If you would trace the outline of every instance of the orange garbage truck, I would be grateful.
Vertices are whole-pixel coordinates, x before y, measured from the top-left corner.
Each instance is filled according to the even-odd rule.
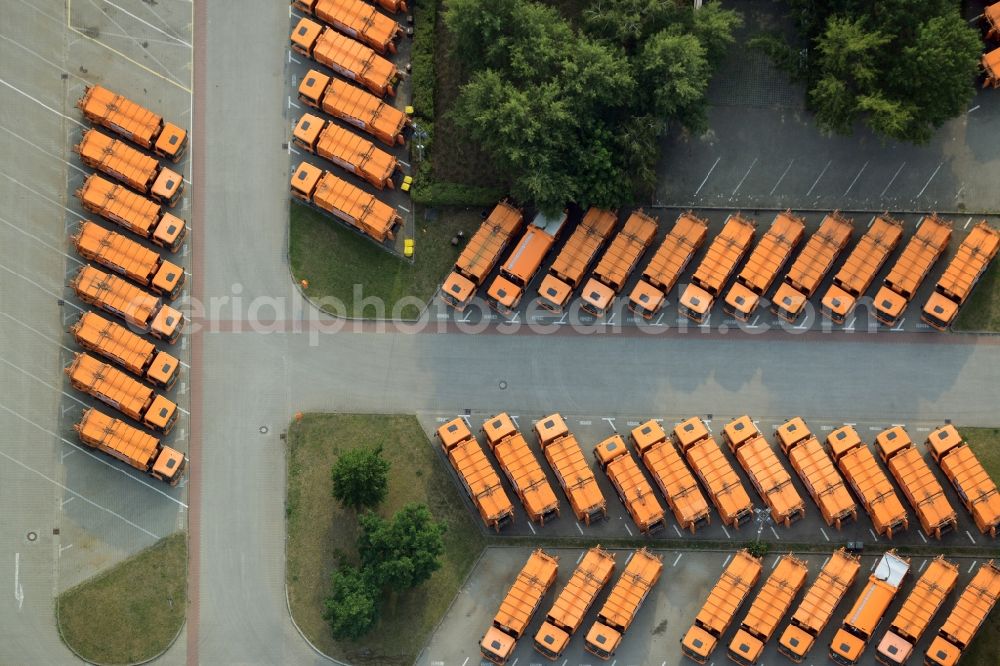
[[[587,634],[584,647],[589,652],[602,659],[606,660],[613,656],[625,633],[635,619],[645,599],[658,581],[662,571],[662,557],[653,554],[644,547],[633,553],[627,562],[625,568],[599,612],[596,620]]]
[[[804,235],[805,219],[786,211],[777,215],[771,226],[751,253],[726,296],[723,306],[723,310],[741,321],[748,322],[781,269],[789,259]]]
[[[749,416],[744,415],[726,424],[723,429],[723,438],[730,450],[734,454],[769,509],[771,517],[774,521],[787,527],[805,516],[805,504],[792,483],[791,476],[784,467],[771,447]]]
[[[404,32],[397,22],[380,13],[371,5],[361,0],[295,0],[291,6],[307,14],[315,17],[344,34],[365,44],[381,54],[396,53],[398,42]]]
[[[403,112],[381,99],[342,80],[328,76],[316,70],[310,70],[302,80],[298,89],[298,97],[305,105],[318,109],[355,127],[391,147],[405,144],[405,129],[411,125],[411,119]]]
[[[580,627],[588,611],[605,585],[609,582],[615,568],[614,555],[604,550],[598,545],[589,549],[583,557],[569,580],[555,600],[534,640],[534,649],[550,660],[556,660],[563,654],[573,635]]]
[[[393,63],[377,54],[375,50],[330,28],[321,25],[307,18],[302,18],[291,34],[291,47],[294,51],[327,67],[337,74],[358,84],[378,96],[395,96],[394,87],[400,75]]]
[[[175,343],[184,327],[185,319],[181,312],[163,303],[162,299],[156,297],[115,276],[103,272],[87,264],[79,270],[70,285],[83,302],[97,307],[120,318],[130,325],[169,343]]]
[[[156,387],[168,390],[174,385],[179,373],[179,361],[170,354],[160,351],[151,343],[121,326],[105,319],[88,310],[70,329],[77,343],[86,350],[97,354],[113,362]]]
[[[854,583],[860,568],[859,558],[849,554],[842,548],[834,552],[824,565],[819,575],[806,593],[779,640],[778,651],[796,663],[802,663],[831,618],[834,612]]]
[[[545,595],[556,579],[558,570],[558,558],[538,549],[533,552],[508,591],[497,612],[490,627],[481,640],[480,648],[483,655],[489,662],[500,665],[506,664],[514,650],[518,640],[522,637]]]
[[[631,214],[622,229],[610,243],[581,292],[582,308],[600,319],[608,313],[617,295],[623,287],[644,253],[655,237],[659,221],[640,210]]]
[[[631,430],[630,438],[646,468],[665,497],[670,508],[681,527],[694,534],[698,527],[710,525],[711,515],[707,501],[699,488],[695,479],[660,424],[654,420],[650,420]]]
[[[131,188],[161,204],[173,207],[183,191],[184,182],[182,176],[173,170],[161,166],[157,160],[131,147],[123,141],[112,138],[91,127],[84,133],[80,142],[72,147],[83,163],[125,184]]]
[[[745,550],[741,550],[728,560],[722,575],[710,592],[704,604],[696,616],[694,622],[681,640],[681,648],[684,655],[700,664],[706,663],[740,608],[759,579],[762,567],[760,561]]]
[[[847,425],[835,430],[828,435],[826,443],[831,455],[873,522],[875,532],[891,539],[896,534],[908,529],[909,524],[907,514],[886,475],[878,465],[874,456],[863,442],[853,426]]]
[[[673,227],[655,253],[643,272],[640,280],[630,295],[629,308],[646,319],[650,319],[657,314],[666,302],[666,298],[695,254],[703,244],[707,235],[708,222],[688,211],[679,216]]]
[[[924,666],[955,666],[984,623],[1000,597],[1000,568],[991,560],[981,566],[972,580],[963,591],[951,612],[935,636],[925,654]]]
[[[842,266],[834,277],[833,282],[822,300],[822,314],[836,323],[843,324],[848,316],[854,309],[857,301],[867,290],[883,265],[899,243],[903,232],[903,226],[901,222],[884,214],[876,216],[866,232],[854,247]]]
[[[982,68],[985,76],[983,86],[995,88],[1000,87],[1000,47],[984,54],[981,61]]]
[[[616,434],[600,442],[594,449],[595,458],[608,476],[618,495],[641,533],[651,534],[665,527],[665,516],[664,511],[647,480],[627,448],[624,441],[620,435]]]
[[[808,566],[806,562],[790,555],[781,557],[755,598],[746,616],[740,625],[729,646],[728,655],[731,661],[744,666],[754,666],[763,653],[764,647],[776,630],[779,623],[788,611],[797,595],[804,585],[808,574]]]
[[[491,307],[503,316],[511,315],[520,302],[528,286],[538,271],[566,222],[568,214],[564,211],[559,215],[552,217],[539,213],[534,217],[508,258],[501,266],[500,273],[491,284],[487,293],[487,300]]]
[[[691,282],[680,296],[679,309],[681,313],[699,324],[707,319],[715,299],[719,297],[729,279],[750,247],[755,235],[756,223],[737,213],[729,216],[722,231],[712,242],[707,252],[696,270]]]
[[[318,155],[366,181],[378,189],[394,188],[393,176],[399,168],[398,160],[393,156],[378,148],[370,141],[332,122],[311,114],[304,114],[297,123],[293,133],[293,142],[308,152]]]
[[[952,424],[947,424],[931,432],[926,441],[926,445],[932,457],[953,486],[966,509],[971,515],[977,527],[982,534],[995,537],[1000,527],[1000,493],[997,486],[967,442]]]
[[[291,179],[291,194],[297,198],[309,203],[341,220],[360,232],[381,243],[393,240],[403,220],[396,210],[365,191],[337,177],[306,162],[300,162]]]
[[[674,426],[672,438],[684,455],[689,465],[701,482],[719,513],[723,524],[737,528],[750,522],[754,514],[754,507],[741,481],[703,421],[696,416]]]
[[[73,238],[78,253],[84,258],[97,263],[149,289],[155,294],[170,300],[177,299],[185,281],[185,273],[181,267],[163,259],[159,254],[132,240],[89,221],[82,221],[78,232]]]
[[[771,310],[785,321],[794,324],[802,314],[809,299],[819,287],[853,234],[853,222],[841,215],[837,210],[824,217],[817,231],[811,235],[805,246],[783,279],[776,292],[772,301]]]
[[[533,452],[511,418],[507,413],[502,413],[485,420],[482,430],[487,443],[521,501],[529,520],[544,525],[546,521],[559,516],[560,512],[558,501]]]
[[[162,117],[126,98],[99,85],[87,86],[84,93],[76,104],[88,121],[96,125],[106,128],[143,148],[174,162],[178,162],[183,156],[187,148],[188,136],[187,131],[176,125],[165,121]]]
[[[599,251],[611,233],[617,222],[616,212],[594,208],[590,208],[560,251],[539,287],[539,305],[555,313],[561,313]]]
[[[577,519],[588,525],[597,520],[607,517],[606,501],[586,460],[577,439],[569,430],[562,416],[556,413],[543,418],[534,424],[533,429],[545,456],[570,504]]]
[[[94,409],[90,408],[84,412],[80,421],[74,427],[81,442],[89,447],[97,449],[127,464],[132,467],[172,486],[176,486],[186,470],[186,459],[183,453],[162,444],[157,438]]]
[[[835,663],[850,666],[858,663],[862,654],[906,577],[909,570],[909,559],[899,557],[893,549],[884,553],[875,566],[865,586],[834,636],[830,645],[829,656]]]
[[[874,301],[876,318],[884,325],[892,327],[898,323],[909,302],[913,297],[932,267],[947,249],[952,233],[952,221],[943,220],[934,215],[924,217],[876,294]]]
[[[842,478],[817,438],[810,431],[801,417],[795,417],[780,425],[775,431],[775,437],[780,447],[788,458],[828,525],[839,530],[845,523],[857,520],[857,508]]]
[[[1000,243],[1000,232],[983,220],[975,225],[960,245],[955,255],[936,284],[934,291],[923,308],[921,320],[939,330],[946,330],[951,326],[957,316],[959,310],[971,294],[976,284],[997,254]]]
[[[132,192],[122,185],[115,184],[93,173],[75,193],[84,209],[100,216],[151,242],[172,252],[177,252],[186,237],[188,229],[184,220],[162,210],[159,204]]]
[[[997,39],[1000,35],[1000,1],[985,7],[983,15],[986,21],[988,30],[987,37],[991,39]]]
[[[74,389],[83,392],[116,409],[123,414],[149,428],[168,435],[176,421],[178,412],[176,404],[117,369],[85,353],[77,353],[65,371]]]
[[[944,489],[934,475],[906,431],[902,426],[894,426],[876,435],[876,446],[883,462],[888,468],[916,513],[925,535],[941,540],[942,535],[957,529],[957,515],[944,493]]]
[[[501,485],[500,480],[465,421],[459,417],[442,425],[436,432],[443,451],[485,524],[497,532],[513,522],[513,506]]]
[[[876,659],[887,666],[903,666],[914,651],[916,645],[956,584],[959,575],[957,565],[945,560],[943,556],[937,556],[927,567],[891,623],[888,630],[878,645]]]
[[[463,311],[493,269],[512,239],[523,227],[523,216],[520,210],[505,201],[498,204],[484,221],[463,250],[455,264],[452,271],[444,281],[439,294],[444,302],[459,311]]]

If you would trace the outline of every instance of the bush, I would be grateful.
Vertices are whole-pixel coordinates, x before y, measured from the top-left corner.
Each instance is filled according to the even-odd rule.
[[[330,625],[332,634],[337,639],[349,639],[354,640],[366,634],[374,625],[378,616],[377,591],[371,580],[356,568],[349,566],[342,566],[333,573],[331,594],[324,602],[326,608],[325,617]]]
[[[331,471],[333,497],[346,507],[356,511],[365,508],[374,508],[384,500],[388,489],[389,462],[383,458],[381,445],[373,448],[357,448],[346,452],[338,458]]]
[[[426,120],[432,120],[435,116],[435,74],[434,59],[437,0],[417,0],[414,7],[415,21],[411,61],[412,65],[411,80],[413,104],[417,116]]]

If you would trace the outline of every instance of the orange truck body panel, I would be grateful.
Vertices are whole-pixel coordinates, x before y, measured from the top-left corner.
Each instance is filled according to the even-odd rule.
[[[711,516],[708,503],[698,486],[697,482],[660,424],[654,420],[650,420],[633,429],[630,434],[630,438],[646,468],[660,489],[679,524],[695,534],[697,527],[711,524]]]
[[[131,147],[123,141],[111,138],[92,128],[85,132],[79,144],[74,145],[73,150],[79,154],[83,163],[104,173],[162,204],[173,207],[183,191],[183,177],[174,171],[160,166],[157,160]]]
[[[874,302],[876,316],[881,323],[887,326],[895,326],[911,300],[933,266],[946,250],[952,234],[952,222],[931,215],[923,218],[916,232],[911,238],[876,294]]]
[[[107,320],[88,310],[70,329],[77,343],[86,350],[100,355],[157,387],[169,390],[175,382],[179,373],[179,361],[165,352],[159,352],[153,344],[125,328]]]
[[[1000,87],[1000,47],[984,54],[981,63],[985,74],[984,87],[988,86],[995,88]]]
[[[926,445],[931,455],[955,489],[962,503],[971,514],[978,529],[985,535],[995,537],[1000,526],[1000,494],[996,484],[987,472],[969,445],[953,425],[948,424],[931,432],[926,441]]]
[[[847,521],[857,521],[857,508],[842,478],[819,441],[811,432],[799,416],[787,421],[775,430],[775,437],[780,447],[788,458],[828,525],[840,529]]]
[[[75,193],[80,200],[83,208],[115,223],[133,233],[173,252],[178,250],[188,231],[185,221],[161,210],[159,204],[132,192],[122,185],[115,184],[93,173]]]
[[[293,142],[305,150],[329,161],[364,180],[380,190],[386,187],[394,188],[392,178],[399,165],[395,157],[378,148],[370,141],[334,123],[311,114],[304,114],[298,122],[293,132]]]
[[[918,580],[890,625],[888,630],[878,646],[876,653],[876,659],[887,666],[902,666],[912,654],[915,646],[955,586],[958,578],[958,566],[939,556],[930,563]]]
[[[771,311],[790,323],[795,323],[801,315],[809,298],[813,295],[833,266],[838,257],[853,235],[853,221],[842,216],[837,210],[824,217],[817,231],[811,235],[802,251],[793,263],[776,292],[772,301]]]
[[[984,18],[986,19],[988,27],[988,38],[995,39],[1000,36],[1000,2],[985,7],[984,12]]]
[[[595,520],[607,517],[606,501],[575,437],[568,429],[561,415],[553,414],[543,418],[534,424],[533,428],[545,456],[568,500],[577,519],[589,525]]]
[[[681,313],[698,323],[705,321],[716,298],[720,296],[727,282],[748,250],[755,236],[756,223],[737,213],[729,216],[723,229],[712,242],[706,254],[696,270],[691,282],[684,291],[680,299],[679,306]]]
[[[754,666],[777,627],[779,623],[788,611],[797,595],[804,585],[808,574],[808,566],[806,562],[789,555],[781,557],[762,587],[756,595],[752,604],[729,646],[728,655],[731,660],[744,666]]]
[[[543,598],[556,579],[558,570],[558,558],[547,554],[540,548],[533,552],[508,591],[497,612],[488,631],[481,640],[481,652],[488,661],[501,665],[506,663],[514,649],[518,640],[522,637]]]
[[[456,262],[452,272],[444,281],[440,294],[443,301],[461,312],[474,297],[476,291],[496,265],[510,241],[523,227],[523,216],[520,210],[504,201],[496,206],[467,244]]]
[[[860,569],[860,558],[847,554],[842,547],[834,552],[806,593],[779,640],[778,651],[796,663],[801,663],[805,658],[828,623],[837,607],[842,601],[853,584]]]
[[[822,299],[822,314],[837,323],[844,323],[845,319],[853,310],[857,301],[867,290],[885,262],[899,243],[903,233],[903,224],[887,215],[879,215],[873,221],[867,231],[857,243],[834,278],[833,283]]]
[[[1000,232],[983,220],[975,225],[960,245],[955,255],[936,284],[934,291],[923,308],[921,320],[940,330],[946,330],[954,322],[959,310],[972,292],[979,279],[996,256],[1000,245]]]
[[[625,442],[620,435],[616,434],[597,444],[594,450],[595,457],[608,476],[621,500],[641,533],[652,533],[665,527],[665,513],[648,482],[626,446]]]
[[[121,421],[91,408],[85,411],[80,422],[74,425],[80,439],[85,445],[99,450],[133,467],[173,486],[177,484],[184,472],[186,465],[186,460],[183,454],[169,447],[162,446],[158,439]]]
[[[623,287],[644,253],[655,237],[659,221],[640,210],[631,214],[622,229],[614,238],[608,246],[582,291],[582,308],[597,317],[603,317],[608,313],[616,296]]]
[[[295,0],[291,6],[317,18],[340,32],[369,46],[380,54],[397,52],[396,44],[404,32],[397,22],[380,13],[371,5],[359,0]]]
[[[826,440],[831,455],[873,522],[875,531],[891,539],[893,535],[907,529],[909,524],[906,512],[887,477],[880,467],[871,451],[862,441],[853,426],[844,426],[830,433]]]
[[[353,126],[373,136],[388,146],[402,145],[405,141],[404,130],[411,122],[404,112],[397,109],[390,104],[366,91],[351,85],[345,81],[328,76],[316,70],[310,70],[299,85],[298,98],[307,105],[320,110]]]
[[[597,619],[588,632],[584,646],[587,651],[607,661],[619,645],[624,634],[631,625],[652,588],[656,585],[662,572],[662,557],[654,555],[643,547],[635,552],[628,561],[623,572],[609,594],[598,614]]]
[[[957,515],[944,493],[943,487],[939,483],[906,431],[902,426],[894,426],[876,435],[876,446],[883,462],[888,468],[915,511],[925,534],[930,537],[940,539],[942,535],[957,528]]]
[[[291,191],[293,196],[313,204],[320,209],[329,213],[366,235],[381,243],[394,239],[396,231],[402,223],[402,219],[395,209],[379,200],[374,196],[327,171],[322,170],[306,162],[301,162],[291,178]]]
[[[486,420],[482,428],[486,441],[521,501],[530,520],[544,525],[546,520],[559,516],[560,512],[557,498],[534,454],[530,449],[525,439],[507,413],[501,413]]]
[[[108,129],[140,146],[174,162],[179,161],[186,150],[188,139],[187,131],[171,123],[164,122],[162,117],[126,98],[98,85],[86,87],[83,95],[76,104],[88,121]]]
[[[760,561],[752,556],[745,550],[741,550],[733,556],[696,616],[693,624],[681,640],[681,648],[684,655],[701,664],[706,663],[737,612],[749,595],[759,578],[762,569]]]
[[[690,467],[701,482],[719,513],[723,524],[738,528],[752,519],[754,511],[753,504],[738,476],[705,424],[696,416],[674,426],[672,437],[674,441],[683,453]]]
[[[805,504],[792,483],[791,477],[769,444],[749,416],[744,415],[725,425],[723,431],[723,439],[734,454],[767,506],[774,521],[787,527],[805,516]]]
[[[291,34],[291,46],[294,51],[327,67],[344,78],[355,82],[379,96],[395,95],[394,85],[400,74],[393,63],[377,54],[375,50],[330,28],[321,25],[307,18],[302,18]]]
[[[87,260],[94,261],[119,274],[150,289],[154,294],[173,300],[177,298],[185,281],[184,269],[170,262],[163,260],[159,254],[132,240],[89,221],[83,221],[73,239],[78,253]]]
[[[909,560],[898,556],[893,550],[885,552],[876,565],[865,586],[831,642],[829,656],[835,663],[850,666],[857,663],[902,584],[909,570]]]
[[[64,369],[74,389],[86,393],[148,427],[167,435],[177,420],[177,408],[174,403],[117,369],[85,353],[76,353],[73,362]]]
[[[81,268],[70,284],[79,298],[86,303],[100,308],[149,333],[153,336],[171,343],[176,341],[184,327],[185,319],[179,311],[163,304],[162,300],[115,276],[103,272],[88,265]]]
[[[925,654],[924,662],[925,666],[955,666],[984,623],[1000,596],[1000,568],[991,560],[981,566],[972,580],[963,591],[948,617],[934,638]]]
[[[597,546],[588,550],[567,583],[554,602],[534,640],[534,646],[537,651],[550,660],[554,660],[561,656],[567,647],[572,636],[580,627],[588,611],[601,591],[611,578],[615,568],[615,560],[613,555]]]
[[[443,451],[454,469],[485,524],[498,532],[505,526],[513,521],[513,506],[501,485],[499,478],[476,439],[462,418],[456,418],[440,427],[436,433]]]
[[[631,293],[629,305],[630,309],[647,319],[651,319],[663,306],[668,295],[695,254],[703,244],[707,235],[708,222],[689,211],[679,216],[673,227],[655,253],[643,272],[642,277]]]
[[[724,311],[743,321],[748,321],[759,305],[761,299],[767,291],[800,242],[804,234],[805,222],[803,218],[793,215],[789,210],[777,215],[771,226],[751,253],[726,296],[723,307]]]
[[[539,304],[549,310],[558,313],[562,311],[585,274],[617,223],[616,213],[598,208],[590,208],[560,251],[539,287]]]
[[[566,222],[567,216],[565,211],[555,217],[548,217],[540,213],[535,216],[505,262],[501,266],[500,273],[491,284],[487,293],[487,299],[491,307],[503,315],[510,315],[520,302],[528,286],[536,274]]]

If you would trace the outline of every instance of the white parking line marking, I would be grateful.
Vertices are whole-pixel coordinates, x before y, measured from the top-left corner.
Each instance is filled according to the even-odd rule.
[[[75,118],[70,117],[51,107],[29,94],[23,91],[4,80],[0,78],[0,83],[1,83],[31,100],[37,104],[61,117],[74,123],[80,127],[86,129],[88,125],[86,125]]]
[[[468,658],[467,656],[463,662],[462,666],[466,666],[469,660],[469,656]]]
[[[777,566],[781,559],[781,555],[777,556],[776,557],[772,565],[772,570],[774,570]]]
[[[167,32],[155,25],[113,3],[108,0],[101,0],[105,3],[117,9],[123,13],[170,39],[190,49],[193,48],[191,44],[178,37]]]
[[[926,545],[927,541],[927,540],[925,536],[923,535],[922,531],[917,531],[918,534]]]
[[[24,598],[23,589],[19,581],[19,551],[15,555],[15,565],[14,588],[14,595],[15,599],[18,603],[18,610],[20,610],[22,606]]]
[[[716,159],[716,160],[697,189],[694,194],[698,195],[703,187],[706,183],[712,173],[722,158],[720,157]]]
[[[864,171],[867,167],[869,163],[867,160],[847,189],[844,193],[845,198],[854,186]]]
[[[679,553],[676,558],[672,566],[675,567],[682,557],[682,553]]]
[[[963,229],[963,230],[967,229],[968,225],[971,223],[972,217],[969,217],[966,223],[964,224]]]
[[[676,525],[672,525],[673,528],[679,539],[684,537]]]
[[[73,544],[69,544],[65,546],[64,546],[60,544],[59,548],[59,552],[58,556],[61,557],[62,552],[71,548],[72,548]]]
[[[773,195],[776,190],[780,184],[791,168],[795,160],[792,159],[773,187],[769,193],[769,196]]]
[[[777,540],[780,540],[780,537],[776,531],[773,526],[769,526],[774,536]]]
[[[827,542],[828,541],[829,543],[830,539],[829,537],[823,528],[821,526],[820,530]]]
[[[586,553],[586,551],[581,551],[581,553],[578,558],[576,562],[578,565]]]
[[[920,569],[919,567],[918,573],[923,571],[928,561],[927,559],[924,559],[921,564]]]
[[[578,521],[577,523],[575,523],[577,528],[581,535],[584,534],[584,533]]]
[[[973,561],[968,570],[967,573],[971,573],[975,567],[978,561],[976,560],[974,561]]]
[[[654,324],[654,326],[662,326],[661,321],[666,313],[661,313],[657,319]]]
[[[723,565],[723,570],[727,566],[730,561],[732,557],[731,553],[730,555],[727,555]]]
[[[625,523],[625,528],[628,533],[630,537],[634,536],[629,527],[628,523]]]
[[[970,113],[980,108],[980,105],[977,105],[973,107],[966,113]],[[974,18],[973,20],[975,20]]]
[[[727,539],[731,539],[731,537],[728,531],[725,526],[726,525],[719,525],[721,526],[723,531],[726,535]]]
[[[918,194],[916,195],[915,199],[919,199],[927,188],[931,182],[936,176],[943,164],[943,162],[939,164],[930,177]]]
[[[528,525],[533,534],[536,534],[536,531],[533,525],[533,522],[529,520]]]
[[[897,170],[886,186],[881,193],[880,197],[884,197],[886,193],[892,185],[906,164],[905,160]]]
[[[828,162],[806,194],[806,196],[809,196],[820,181],[822,177],[826,172],[832,163],[832,160],[828,161]]]
[[[410,211],[411,210],[401,205],[398,205],[396,206],[405,212],[409,213]]]
[[[898,332],[902,331],[902,327],[906,317],[902,317],[896,326],[891,329],[894,332]]]
[[[743,177],[739,182],[736,187],[733,191],[730,200],[735,196],[742,185],[758,161],[758,158],[755,157],[753,161],[747,171]]]
[[[970,541],[975,545],[976,541],[969,531],[967,529],[965,532]]]
[[[614,319],[617,313],[612,313],[611,317],[608,319],[607,324],[609,325],[613,324]]]
[[[873,530],[874,529],[869,528],[869,531],[875,541],[878,542],[878,538],[876,534]]]
[[[627,565],[630,561],[632,558],[634,554],[634,552],[630,552],[627,558],[626,557],[625,565]]]
[[[614,432],[618,433],[617,429],[614,424],[615,418],[611,417],[602,417],[602,420],[607,421]]]
[[[75,498],[72,496],[71,496],[65,500],[61,501],[61,507],[64,506]]]

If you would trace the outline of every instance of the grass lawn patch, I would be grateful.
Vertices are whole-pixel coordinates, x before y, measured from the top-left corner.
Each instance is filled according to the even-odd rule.
[[[411,263],[388,253],[344,227],[338,222],[307,206],[292,202],[290,212],[290,266],[295,281],[307,280],[309,285],[305,292],[312,300],[333,297],[345,306],[339,313],[336,306],[320,304],[329,313],[359,318],[387,318],[417,319],[422,306],[417,303],[425,303],[431,298],[459,255],[462,246],[453,247],[449,240],[461,229],[469,239],[481,223],[480,210],[440,210],[437,219],[427,221],[422,213],[417,215],[414,259]],[[383,316],[374,306],[362,307],[361,298],[379,298],[385,304]],[[405,297],[409,297],[407,303],[399,303]]]
[[[955,330],[972,331],[987,331],[1000,332],[1000,261],[994,261],[991,267],[982,277],[972,294],[963,306],[954,325]]]
[[[287,550],[286,578],[292,614],[302,631],[322,652],[354,664],[411,664],[448,607],[485,543],[445,466],[413,416],[329,414],[309,414],[291,425],[288,435]],[[357,642],[335,641],[323,616],[323,601],[328,594],[337,551],[348,555],[349,560],[356,561],[357,524],[353,512],[341,508],[331,495],[331,468],[338,455],[357,446],[370,446],[382,443],[384,456],[391,464],[387,497],[379,512],[387,517],[410,501],[427,503],[435,519],[447,525],[440,569],[421,587],[387,597],[381,608],[380,618],[373,631]]]
[[[187,535],[182,531],[161,540],[151,547],[131,557],[107,571],[65,592],[57,598],[57,616],[61,637],[74,651],[89,661],[104,664],[124,664],[145,661],[164,651],[182,628],[186,609],[187,571]]]

